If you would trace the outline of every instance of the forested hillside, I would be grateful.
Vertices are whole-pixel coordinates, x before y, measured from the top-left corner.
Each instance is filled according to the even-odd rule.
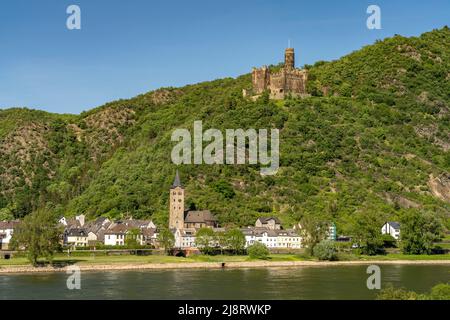
[[[223,225],[252,225],[258,216],[276,215],[287,225],[292,225],[303,216],[314,215],[335,221],[341,234],[352,229],[362,214],[381,222],[387,219],[396,219],[403,210],[431,211],[449,221],[450,207],[450,29],[446,27],[413,38],[396,36],[376,43],[335,61],[306,66],[311,74],[308,88],[312,98],[271,101],[266,97],[253,101],[242,97],[242,89],[251,87],[250,75],[201,83],[180,88],[164,88],[126,100],[116,101],[78,115],[58,115],[24,109],[0,110],[0,220],[23,216],[43,206],[59,215],[86,214],[90,217],[104,216],[119,218],[124,216],[151,217],[159,223],[168,221],[168,191],[177,168],[171,161],[170,154],[175,143],[170,140],[172,131],[177,128],[192,129],[194,120],[202,120],[204,129],[251,128],[280,128],[280,169],[275,176],[260,177],[258,165],[182,165],[178,167],[182,181],[186,188],[188,207],[213,210]]]

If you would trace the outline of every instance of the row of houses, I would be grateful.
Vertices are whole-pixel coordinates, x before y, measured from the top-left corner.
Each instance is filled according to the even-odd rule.
[[[156,225],[150,220],[142,220],[130,219],[114,221],[104,217],[101,217],[86,223],[84,215],[79,215],[74,218],[68,219],[64,217],[59,220],[59,224],[64,228],[63,239],[63,244],[70,246],[77,247],[94,246],[100,244],[108,246],[122,246],[126,244],[126,239],[132,237],[136,240],[139,245],[156,245],[157,237],[157,232]]]
[[[302,246],[302,239],[299,233],[298,227],[293,229],[283,229],[283,228],[279,219],[275,217],[263,217],[257,219],[254,226],[250,226],[240,229],[245,237],[245,246],[246,248],[257,242],[263,243],[265,245],[270,249],[300,249]],[[196,233],[197,229],[193,228],[183,228],[179,229],[173,229],[175,237],[175,247],[183,249],[189,249],[196,248]],[[336,240],[336,228],[334,224],[331,224],[328,231],[327,238],[331,240]],[[216,226],[211,226],[212,230],[216,232],[224,232],[225,228],[220,228]]]
[[[63,217],[58,221],[64,230],[61,241],[65,245],[75,247],[84,247],[102,244],[108,246],[125,246],[127,237],[134,237],[138,244],[158,247],[158,231],[156,225],[150,220],[144,220],[128,219],[115,221],[102,217],[86,223],[84,214],[68,219]],[[257,242],[262,243],[271,249],[298,249],[302,247],[302,239],[297,229],[283,229],[280,220],[275,217],[258,218],[255,225],[240,229],[245,237],[245,248]],[[183,249],[196,248],[196,233],[199,228],[187,228],[172,230],[175,238],[175,247]],[[15,228],[21,222],[17,221],[0,221],[0,250],[7,250]],[[400,240],[400,226],[399,222],[388,221],[381,227],[381,233],[391,235],[395,240]],[[327,237],[331,240],[336,240],[336,225],[331,224]],[[225,228],[211,227],[216,232],[225,232]]]

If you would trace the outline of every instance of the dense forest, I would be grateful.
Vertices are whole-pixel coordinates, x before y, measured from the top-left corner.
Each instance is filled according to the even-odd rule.
[[[66,216],[84,213],[89,217],[106,216],[113,218],[130,217],[139,218],[150,217],[160,224],[168,221],[168,191],[177,168],[187,192],[187,207],[212,210],[224,226],[253,224],[258,216],[277,215],[287,227],[312,214],[336,223],[339,233],[345,234],[366,218],[375,221],[396,220],[404,211],[411,210],[438,215],[449,225],[450,205],[450,29],[445,27],[413,38],[395,36],[365,47],[338,60],[305,66],[309,71],[308,90],[312,96],[304,99],[291,98],[274,102],[265,95],[254,101],[242,97],[242,90],[251,87],[250,75],[205,82],[180,88],[164,88],[129,99],[112,102],[79,115],[60,115],[22,108],[0,110],[0,220],[19,218],[41,208]],[[174,144],[170,137],[175,128],[191,129],[195,120],[202,120],[204,128],[280,129],[280,169],[275,176],[261,176],[257,165],[173,165],[170,156]]]

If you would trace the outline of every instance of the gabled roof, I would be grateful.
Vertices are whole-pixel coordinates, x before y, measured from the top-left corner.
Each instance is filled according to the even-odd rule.
[[[108,223],[109,219],[105,217],[98,217],[94,222],[94,224],[99,225],[103,225],[107,223]]]
[[[67,236],[76,237],[87,237],[88,233],[85,229],[81,228],[73,228],[71,229],[70,229],[66,232]]]
[[[281,221],[276,217],[262,217],[258,218],[259,221],[264,224],[271,220],[274,220],[276,224],[281,224]]]
[[[203,210],[201,211],[187,211],[184,222],[187,223],[200,223],[210,221],[217,221],[217,218],[208,210]]]
[[[127,225],[119,223],[112,226],[107,230],[106,230],[104,234],[124,234],[130,229]]]
[[[286,236],[293,237],[300,237],[300,235],[294,229],[280,230],[271,230],[266,228],[260,227],[261,228],[255,227],[251,227],[249,228],[242,228],[241,230],[244,235],[249,236],[253,236],[260,237],[264,235],[262,234],[267,234],[267,236],[272,237]]]
[[[2,230],[9,229],[13,229],[21,222],[17,221],[0,221],[0,229]]]
[[[386,222],[393,228],[396,229],[400,229],[400,223],[398,222],[390,221]]]
[[[149,238],[153,237],[155,235],[156,231],[156,229],[150,228],[145,228],[147,229],[142,229],[142,231],[141,231],[143,236]]]
[[[148,228],[150,224],[154,224],[152,222],[152,220],[142,220],[130,219],[126,219],[128,220],[124,220],[121,222],[131,228]]]

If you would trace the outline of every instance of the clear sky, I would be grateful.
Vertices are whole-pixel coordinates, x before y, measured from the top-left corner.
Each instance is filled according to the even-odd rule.
[[[450,0],[407,1],[403,0],[347,0],[337,1],[271,0],[166,0],[162,1],[144,0],[38,0],[1,0],[0,8],[0,108],[15,107],[27,107],[62,113],[77,113],[120,98],[127,98],[164,86],[177,86],[225,77],[233,77],[249,72],[251,67],[280,62],[289,38],[296,51],[296,65],[311,64],[319,60],[336,59],[376,40],[397,34],[412,36],[450,24]],[[370,30],[366,28],[367,8],[371,3],[381,7],[382,30]],[[67,30],[67,7],[73,3],[81,7],[81,30]]]

